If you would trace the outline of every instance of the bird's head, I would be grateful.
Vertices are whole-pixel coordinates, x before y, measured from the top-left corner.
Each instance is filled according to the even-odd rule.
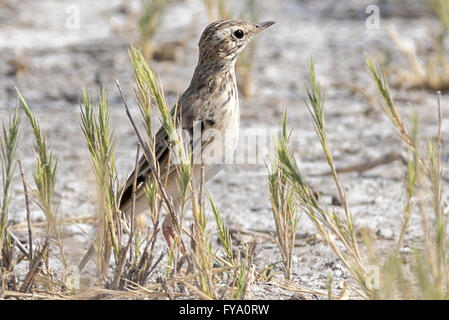
[[[207,26],[202,35],[199,42],[200,56],[200,61],[226,61],[230,62],[234,61],[243,50],[251,41],[255,35],[274,24],[274,21],[269,21],[255,24],[240,20],[220,20],[211,23]]]

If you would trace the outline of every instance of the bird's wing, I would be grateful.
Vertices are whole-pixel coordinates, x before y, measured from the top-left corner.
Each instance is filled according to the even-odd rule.
[[[176,120],[180,126],[189,133],[190,140],[188,145],[195,150],[199,144],[202,149],[212,141],[201,142],[192,141],[194,125],[200,125],[202,130],[209,125],[209,120],[201,118],[201,114],[200,109],[203,103],[200,97],[200,93],[193,95],[183,95],[179,101],[178,106],[173,108],[171,112],[172,116],[176,113]],[[133,184],[135,177],[135,170],[137,169],[136,199],[143,194],[145,182],[151,174],[153,169],[148,163],[144,154],[140,159],[137,166],[128,178],[122,193],[120,201],[120,210],[126,210],[131,204]],[[173,165],[171,159],[172,159],[170,138],[165,130],[162,126],[155,135],[155,156],[158,163],[160,177],[163,183],[167,177],[177,169],[176,165]]]

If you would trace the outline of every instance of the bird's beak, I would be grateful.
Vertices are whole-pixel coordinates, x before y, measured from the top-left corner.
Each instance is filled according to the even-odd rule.
[[[265,21],[267,22],[263,22],[255,24],[256,29],[256,33],[258,33],[267,28],[271,26],[277,22],[274,21]]]

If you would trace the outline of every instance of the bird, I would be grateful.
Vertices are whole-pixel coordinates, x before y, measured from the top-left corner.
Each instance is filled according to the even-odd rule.
[[[180,97],[171,112],[177,118],[175,122],[180,124],[185,132],[190,133],[190,145],[193,150],[201,150],[200,160],[193,164],[194,182],[199,183],[203,178],[205,183],[214,177],[222,169],[224,161],[209,161],[203,158],[211,154],[224,152],[229,155],[234,153],[237,147],[240,116],[238,92],[235,71],[236,61],[240,54],[248,45],[258,33],[273,25],[275,21],[267,21],[259,23],[253,23],[241,20],[219,20],[211,23],[205,28],[198,43],[199,49],[198,61],[189,85]],[[164,189],[171,201],[175,210],[179,209],[183,197],[179,189],[177,166],[173,164],[170,149],[170,138],[164,127],[160,127],[155,136],[155,155],[160,173],[161,180],[166,181]],[[145,190],[145,182],[152,176],[152,168],[143,154],[134,170],[129,176],[123,190],[120,200],[120,211],[130,215],[132,209],[133,187],[136,178],[137,188],[134,195],[134,214],[137,216],[149,210]],[[175,235],[174,225],[171,216],[167,214],[162,224],[162,234],[170,248]],[[207,138],[205,132],[216,132],[221,139],[217,139],[217,134]],[[194,132],[198,128],[202,134],[195,138]],[[203,165],[202,177],[199,169]]]

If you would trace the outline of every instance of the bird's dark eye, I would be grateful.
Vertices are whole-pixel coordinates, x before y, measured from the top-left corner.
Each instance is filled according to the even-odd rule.
[[[244,35],[244,32],[240,29],[239,29],[234,32],[234,36],[239,39],[242,39]]]

